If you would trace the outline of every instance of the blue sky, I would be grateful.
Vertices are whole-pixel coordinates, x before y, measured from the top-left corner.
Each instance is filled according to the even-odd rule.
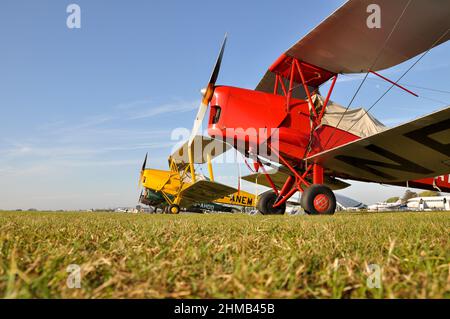
[[[0,208],[68,209],[125,206],[135,205],[138,196],[137,177],[145,153],[149,151],[149,166],[163,169],[167,167],[167,157],[175,142],[171,140],[171,130],[181,127],[191,128],[200,96],[199,91],[207,81],[224,33],[228,32],[229,40],[219,80],[220,84],[254,88],[268,67],[276,58],[345,1],[284,1],[282,6],[277,1],[80,1],[16,1],[3,1],[0,5],[0,37],[2,44],[0,55]],[[418,99],[394,88],[372,112],[387,125],[394,125],[428,113],[450,103],[450,94],[409,87],[421,95]],[[450,67],[448,59],[450,47],[447,43],[432,51],[403,79],[403,83],[449,91]],[[341,193],[371,203],[405,192],[402,188],[357,183]],[[370,106],[389,85],[373,78],[366,83],[353,106]],[[332,99],[344,105],[348,103],[359,82],[359,76],[345,76],[339,81]],[[68,29],[66,25],[66,6],[76,2],[81,8],[82,29]],[[223,182],[236,186],[237,164],[217,166],[217,174]],[[383,73],[394,80],[414,61],[410,61]],[[242,164],[242,174],[248,173]],[[251,192],[252,185],[244,185]]]

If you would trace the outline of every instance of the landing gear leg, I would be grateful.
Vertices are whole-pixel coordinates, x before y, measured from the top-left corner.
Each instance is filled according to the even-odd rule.
[[[333,192],[327,186],[318,184],[314,184],[307,188],[303,193],[301,199],[301,205],[307,214],[312,215],[334,215],[336,208],[336,198]]]

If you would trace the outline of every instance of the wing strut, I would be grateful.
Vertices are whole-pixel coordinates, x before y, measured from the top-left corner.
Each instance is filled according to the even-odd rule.
[[[419,95],[407,89],[403,86],[402,86],[396,82],[393,81],[372,70],[369,70],[369,72],[392,84],[393,85],[407,92],[416,97],[419,97]]]

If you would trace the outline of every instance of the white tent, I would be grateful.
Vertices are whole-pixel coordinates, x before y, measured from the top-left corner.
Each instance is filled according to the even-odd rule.
[[[347,130],[351,133],[362,138],[370,136],[384,131],[386,128],[383,124],[365,110],[364,108],[350,109],[346,112],[346,108],[329,100],[325,114],[322,120],[322,125],[326,125],[335,127],[339,124],[338,129]],[[321,109],[324,103],[324,98],[318,94],[311,97],[317,109]]]

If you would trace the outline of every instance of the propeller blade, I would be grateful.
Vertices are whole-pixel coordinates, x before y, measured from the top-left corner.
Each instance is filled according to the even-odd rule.
[[[194,139],[200,129],[206,113],[209,104],[213,96],[214,90],[215,85],[219,75],[223,57],[227,41],[227,35],[226,33],[224,39],[212,73],[206,89],[203,94],[202,100],[192,129],[189,141],[189,147],[191,147]]]
[[[148,154],[147,152],[143,163],[142,170],[143,172],[146,168],[147,161],[148,155]]]
[[[144,174],[144,172],[146,168],[147,161],[148,155],[148,154],[147,152],[141,169],[139,180],[138,183],[138,189],[141,186]]]
[[[202,103],[200,105],[196,118],[194,122],[193,128],[190,135],[188,147],[190,148],[192,145],[193,141],[198,133],[202,124],[204,117],[205,117],[208,106],[208,105],[203,103],[203,100]]]
[[[227,40],[227,35],[226,33],[221,47],[221,48],[220,52],[216,61],[216,63],[212,73],[208,84],[216,85],[215,84],[216,82],[219,74],[222,61],[226,44]]]

